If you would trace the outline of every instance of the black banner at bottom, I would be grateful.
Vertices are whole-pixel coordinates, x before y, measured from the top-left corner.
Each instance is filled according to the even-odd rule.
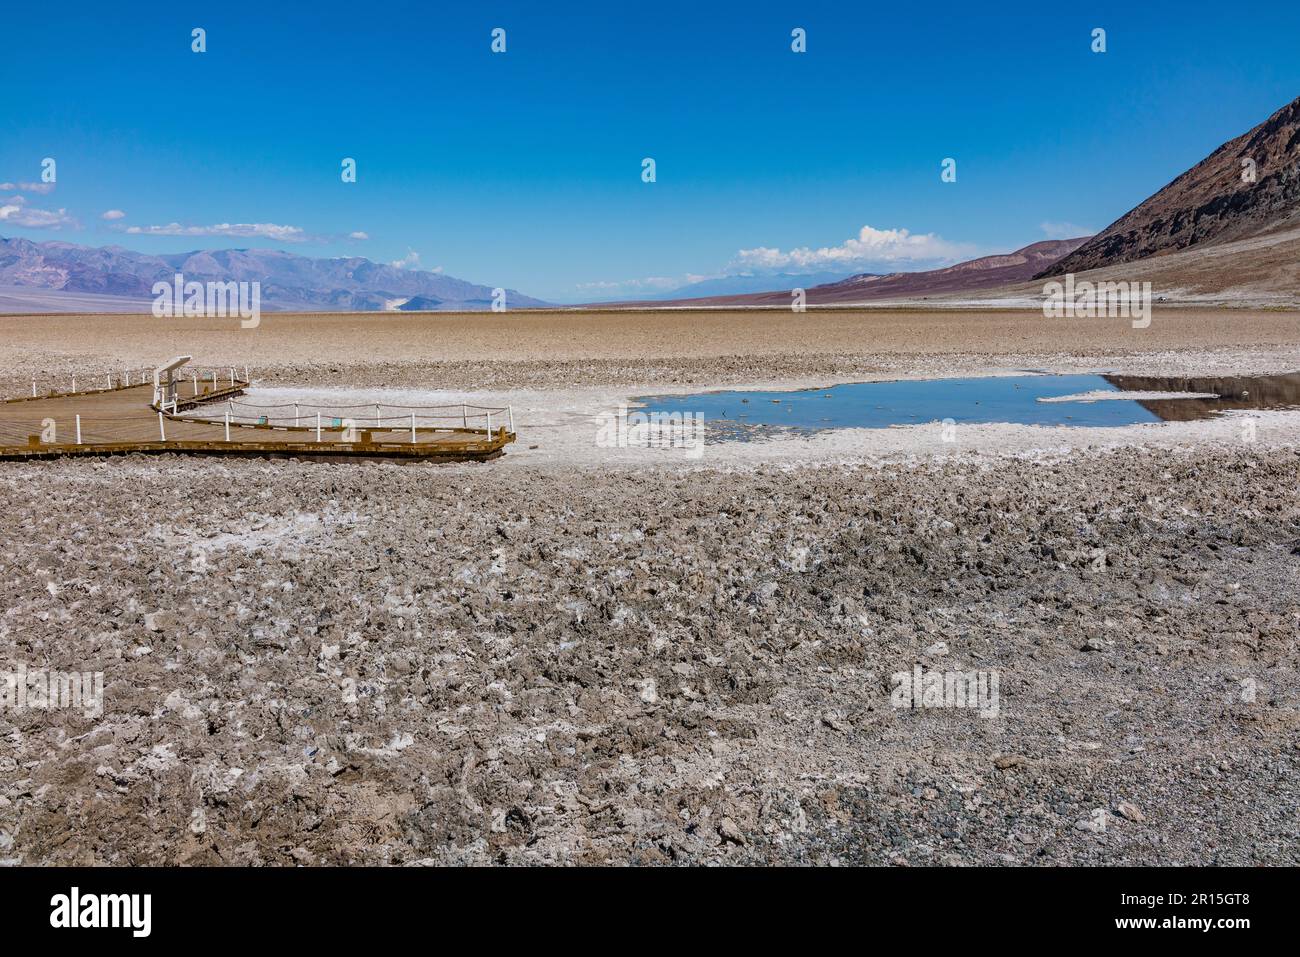
[[[0,870],[0,910],[7,945],[34,938],[78,937],[78,945],[96,938],[122,943],[287,944],[374,942],[377,933],[428,933],[432,925],[489,930],[494,946],[512,938],[532,942],[558,935],[628,932],[640,926],[647,946],[667,924],[689,924],[692,942],[716,937],[733,943],[774,929],[816,934],[856,924],[855,934],[871,937],[904,925],[955,934],[967,927],[971,946],[1001,934],[1045,932],[1072,943],[1102,938],[1188,942],[1193,937],[1229,947],[1256,931],[1278,933],[1288,925],[1281,912],[1296,872],[1283,869],[1106,868],[1102,869],[729,869],[564,870],[320,869],[209,869],[19,868]]]

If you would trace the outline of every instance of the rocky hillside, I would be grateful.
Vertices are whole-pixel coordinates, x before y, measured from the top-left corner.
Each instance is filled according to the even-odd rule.
[[[873,299],[918,298],[934,295],[960,293],[1022,281],[1061,259],[1086,242],[1086,238],[1040,241],[1010,253],[983,257],[940,269],[921,272],[855,276],[839,282],[809,290],[809,301],[814,303],[853,302]]]
[[[1227,242],[1300,225],[1300,97],[1248,132],[1220,146],[1217,150],[1069,255],[1041,272],[1036,278],[1111,266],[1194,246]]]

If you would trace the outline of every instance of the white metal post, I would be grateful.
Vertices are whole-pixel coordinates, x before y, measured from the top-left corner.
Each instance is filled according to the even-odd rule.
[[[166,441],[163,412],[160,410],[158,414],[158,419],[160,431],[160,439],[163,443]]]
[[[249,376],[249,367],[246,365],[244,368],[244,379],[245,383],[251,384],[251,380]]]
[[[107,378],[107,389],[112,391],[112,375],[113,374],[109,373],[106,378]]]
[[[233,389],[235,382],[234,367],[230,367],[229,374],[230,372],[230,384]]]
[[[516,434],[514,424],[512,406],[508,405],[507,409],[509,428],[509,433],[513,435]]]
[[[377,402],[375,406],[376,416],[376,427],[377,429],[381,427],[380,406]]]
[[[79,414],[75,416],[76,430],[76,442],[78,445],[82,444],[81,427],[80,417]]]
[[[486,413],[486,430],[489,437],[490,437],[492,429],[491,428],[491,413],[490,411]]]
[[[463,403],[462,408],[463,428],[468,429],[467,405]]]
[[[37,390],[36,381],[34,377],[32,383],[32,396],[34,399],[37,395]]]
[[[230,442],[230,414],[227,410],[225,418],[225,441]]]
[[[74,375],[72,378],[72,393],[76,394],[77,390],[76,383],[76,378]]]
[[[197,377],[197,371],[192,371],[192,384],[194,395],[197,396],[198,394]]]
[[[295,414],[295,427],[298,427],[300,424],[300,418],[299,403],[295,402],[294,404]]]
[[[414,445],[416,441],[416,433],[415,414],[413,411],[410,416],[411,420],[411,441]]]
[[[316,441],[319,443],[321,440],[321,414],[318,412],[316,415],[317,424],[316,425]]]

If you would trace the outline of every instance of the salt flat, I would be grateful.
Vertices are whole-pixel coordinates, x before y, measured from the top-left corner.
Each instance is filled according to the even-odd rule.
[[[260,329],[132,316],[0,319],[6,383],[21,392],[35,375],[55,377],[182,352],[212,364],[250,364],[255,387],[281,394],[383,388],[401,396],[482,397],[514,402],[520,441],[492,465],[411,466],[129,459],[3,467],[0,657],[105,672],[103,716],[34,711],[6,718],[0,817],[6,858],[32,863],[802,862],[1085,864],[1297,863],[1300,432],[1294,412],[1262,412],[1248,441],[1237,417],[1110,429],[966,426],[947,444],[927,425],[710,446],[697,462],[660,450],[599,448],[592,420],[632,395],[738,385],[788,387],[896,376],[1109,370],[1166,375],[1300,370],[1295,313],[1159,311],[1149,330],[1129,330],[1123,321],[1049,321],[1031,313],[524,313],[501,316],[264,316]],[[891,675],[923,669],[1000,674],[999,713],[891,706]]]

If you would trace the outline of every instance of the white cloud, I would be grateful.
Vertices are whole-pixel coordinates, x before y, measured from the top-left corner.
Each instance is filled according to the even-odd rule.
[[[227,223],[204,226],[184,226],[174,222],[163,226],[132,226],[125,229],[126,233],[135,235],[186,236],[218,236],[242,238],[265,238],[283,242],[293,243],[310,241],[311,237],[298,227],[270,223],[236,224]]]
[[[586,295],[616,296],[670,291],[703,281],[736,276],[760,276],[772,274],[887,272],[940,268],[979,254],[975,246],[951,242],[931,233],[915,235],[906,229],[876,229],[868,225],[862,227],[857,236],[836,246],[815,248],[801,247],[786,250],[770,247],[742,248],[721,273],[703,274],[688,273],[683,276],[655,276],[622,280],[593,281],[576,284],[574,290]]]
[[[105,220],[118,220],[124,218],[127,214],[123,211],[118,209],[109,209],[102,214],[101,218]]]
[[[408,248],[408,254],[401,259],[390,262],[391,267],[402,269],[415,269],[419,267],[420,261],[420,255],[413,250]]]
[[[1068,222],[1042,222],[1040,227],[1048,239],[1067,239],[1091,236],[1095,230]]]
[[[355,231],[349,234],[349,238],[355,240],[368,240],[370,237],[365,231]]]
[[[36,229],[48,228],[59,229],[65,226],[78,226],[77,220],[73,217],[68,216],[65,209],[54,211],[26,207],[26,200],[20,196],[14,196],[6,201],[0,201],[0,222],[8,225]]]
[[[54,190],[56,184],[52,182],[25,182],[11,183],[8,182],[4,183],[0,183],[0,190],[7,191],[17,191],[41,194],[48,194]]]
[[[856,238],[851,238],[836,246],[815,248],[800,247],[784,251],[779,248],[761,247],[739,250],[730,268],[765,270],[812,269],[868,269],[882,266],[893,268],[903,264],[921,267],[947,265],[973,253],[972,247],[947,241],[932,233],[912,234],[906,229],[877,229],[864,224]]]

